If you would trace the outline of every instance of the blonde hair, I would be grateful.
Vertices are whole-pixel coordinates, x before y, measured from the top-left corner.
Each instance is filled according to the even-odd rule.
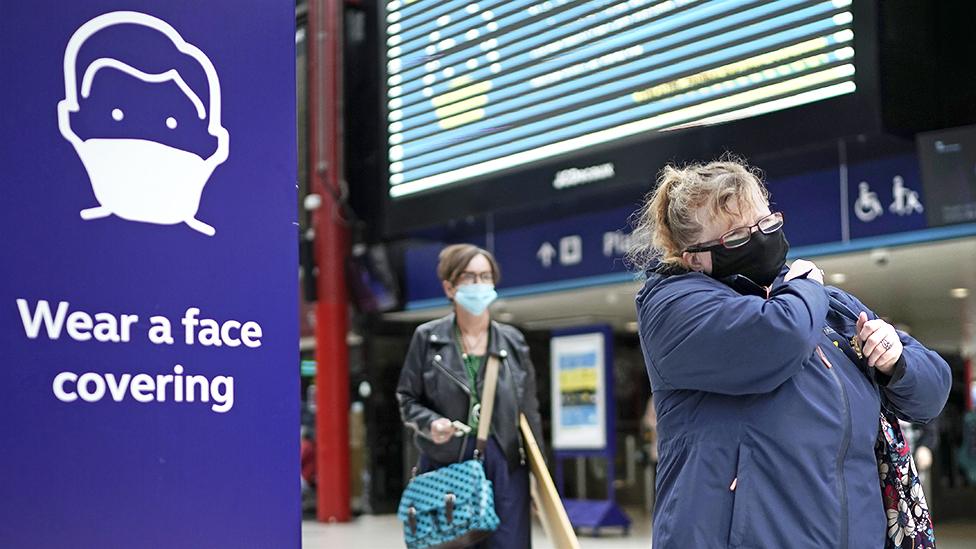
[[[454,244],[443,248],[439,254],[439,260],[437,268],[437,273],[440,280],[453,284],[474,257],[482,255],[486,258],[490,266],[495,284],[499,282],[501,276],[499,267],[493,255],[488,251],[471,244]]]
[[[683,167],[668,165],[660,172],[656,187],[646,195],[644,204],[630,219],[634,227],[628,259],[633,268],[643,272],[658,262],[671,265],[683,265],[682,252],[698,241],[703,230],[703,222],[700,215],[730,219],[750,210],[757,210],[768,203],[769,194],[762,182],[762,173],[737,158],[727,155],[718,160],[705,164],[694,164]]]

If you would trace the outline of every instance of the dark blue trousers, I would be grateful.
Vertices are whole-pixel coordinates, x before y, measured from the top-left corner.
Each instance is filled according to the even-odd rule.
[[[502,450],[493,437],[489,437],[483,463],[488,480],[492,481],[494,493],[495,510],[500,520],[500,526],[491,537],[481,543],[471,546],[476,549],[531,549],[531,520],[528,467],[519,465],[510,471]],[[419,472],[427,472],[448,465],[438,463],[422,455],[419,466]],[[467,437],[463,459],[472,459],[475,447],[475,437]]]

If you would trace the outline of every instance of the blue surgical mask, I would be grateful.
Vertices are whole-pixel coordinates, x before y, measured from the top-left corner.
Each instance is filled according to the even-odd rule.
[[[473,315],[480,316],[497,297],[497,293],[494,288],[494,284],[483,283],[467,284],[458,286],[453,300]]]

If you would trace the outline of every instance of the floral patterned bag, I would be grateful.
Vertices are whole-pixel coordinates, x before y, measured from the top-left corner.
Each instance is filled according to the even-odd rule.
[[[933,525],[911,451],[894,414],[886,408],[885,394],[881,393],[882,404],[879,434],[875,448],[879,469],[879,477],[883,503],[887,519],[885,549],[934,549],[936,545]],[[857,315],[841,302],[831,295],[828,319],[829,329],[824,331],[844,353],[870,378],[869,369],[864,363],[856,333]]]
[[[879,473],[883,502],[887,518],[887,524],[885,549],[927,549],[936,547],[933,525],[921,484],[910,448],[901,430],[896,417],[884,409],[880,418],[881,431],[875,448],[879,466]]]

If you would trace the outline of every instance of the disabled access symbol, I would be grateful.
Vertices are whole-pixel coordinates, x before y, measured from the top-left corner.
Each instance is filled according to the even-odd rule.
[[[883,213],[883,207],[876,192],[871,191],[869,184],[865,181],[859,182],[859,194],[854,206],[854,212],[858,219],[864,222],[870,222]]]
[[[196,218],[203,189],[214,170],[229,157],[229,133],[221,124],[221,96],[219,79],[213,63],[199,48],[186,42],[170,24],[156,17],[133,11],[116,11],[97,16],[77,29],[66,46],[64,57],[65,98],[57,104],[59,128],[64,138],[73,145],[87,172],[98,205],[80,211],[81,219],[90,220],[115,215],[126,220],[166,225],[185,223],[193,229],[210,236],[215,234],[214,228]],[[216,139],[216,149],[208,158],[149,139],[119,138],[81,138],[71,126],[71,114],[80,111],[79,96],[88,99],[95,74],[106,68],[116,70],[147,83],[174,83],[192,103],[199,120],[207,121],[207,132]],[[87,41],[101,31],[115,25],[138,25],[157,31],[170,41],[180,53],[195,60],[206,74],[209,109],[175,68],[156,74],[145,72],[113,57],[99,57],[84,68],[79,88],[77,65],[79,51]],[[178,120],[170,116],[164,122],[169,129],[175,129]],[[115,108],[110,116],[119,122],[126,114]],[[139,48],[139,43],[125,46]]]

